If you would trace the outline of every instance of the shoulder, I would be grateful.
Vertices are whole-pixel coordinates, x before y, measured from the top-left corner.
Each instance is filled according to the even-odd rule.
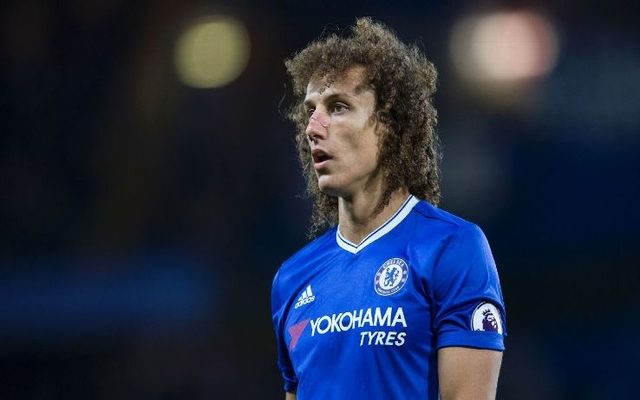
[[[460,273],[475,268],[495,268],[495,264],[491,250],[485,235],[479,226],[453,214],[435,207],[424,201],[420,201],[414,208],[411,227],[407,233],[411,237],[407,242],[409,251],[419,270],[426,275],[431,276],[438,271],[456,271]]]
[[[291,301],[291,297],[296,293],[301,282],[306,282],[313,273],[313,267],[318,259],[327,253],[328,249],[335,245],[335,234],[336,228],[331,228],[299,250],[281,264],[273,279],[271,294],[272,304],[272,312],[276,315],[287,303]]]
[[[445,241],[454,240],[452,239],[474,241],[480,239],[484,239],[484,234],[478,225],[446,211],[436,207],[421,199],[416,205],[413,210],[416,218],[416,234],[418,237],[426,235],[432,238],[438,238]]]
[[[282,263],[279,271],[285,271],[289,269],[294,268],[298,265],[308,263],[310,259],[314,257],[322,251],[326,251],[328,247],[335,245],[335,241],[336,227],[333,227],[324,232],[324,233],[307,244],[296,252]]]
[[[330,246],[335,246],[335,241],[336,227],[333,227],[324,232],[324,233],[304,246],[283,262],[275,275],[273,285],[286,283],[286,282],[304,272],[306,266],[313,264],[314,259],[319,255],[324,254]]]
[[[415,208],[417,221],[415,230],[414,252],[419,260],[423,261],[420,265],[424,265],[425,271],[438,288],[438,283],[442,284],[441,288],[448,287],[453,280],[465,278],[465,284],[480,287],[482,282],[497,281],[497,272],[494,258],[488,242],[484,233],[478,225],[421,201]]]

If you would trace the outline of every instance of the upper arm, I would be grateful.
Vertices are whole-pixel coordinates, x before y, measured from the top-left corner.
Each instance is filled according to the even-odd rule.
[[[504,347],[504,337],[506,330],[504,323],[504,306],[497,269],[485,236],[477,226],[467,226],[458,231],[448,243],[434,271],[433,280],[433,293],[436,306],[434,324],[437,337],[439,386],[442,400],[479,399],[495,399],[498,378]]]
[[[467,399],[490,400],[495,399],[499,372],[502,358],[502,352],[491,350],[478,349],[459,347],[448,347],[438,350],[438,367],[439,383],[441,400],[458,400]]]
[[[488,349],[500,351],[504,350],[504,336],[506,332],[504,321],[505,310],[496,266],[485,236],[477,226],[467,225],[456,232],[447,242],[433,270],[431,277],[431,292],[434,306],[432,326],[437,337],[436,348],[457,347]]]

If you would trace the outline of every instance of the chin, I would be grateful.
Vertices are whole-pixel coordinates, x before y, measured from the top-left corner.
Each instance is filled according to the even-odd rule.
[[[328,176],[322,176],[318,178],[318,184],[319,188],[323,193],[328,195],[332,197],[345,197],[346,191],[343,186],[330,177]]]

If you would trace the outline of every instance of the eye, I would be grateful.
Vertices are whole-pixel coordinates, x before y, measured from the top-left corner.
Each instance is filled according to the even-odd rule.
[[[307,117],[311,117],[311,115],[315,112],[315,108],[308,108],[306,111]]]
[[[340,114],[349,110],[349,106],[344,103],[340,102],[337,102],[332,104],[331,111],[334,113]]]

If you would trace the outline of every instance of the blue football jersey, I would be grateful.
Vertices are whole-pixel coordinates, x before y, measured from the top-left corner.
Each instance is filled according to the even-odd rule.
[[[284,378],[286,391],[296,392],[298,400],[321,399],[438,399],[437,350],[450,345],[504,351],[503,338],[506,334],[504,304],[495,263],[484,234],[477,226],[410,196],[392,217],[358,244],[351,243],[341,236],[337,227],[329,230],[284,262],[275,276],[272,289],[272,316],[278,347],[278,365]]]

